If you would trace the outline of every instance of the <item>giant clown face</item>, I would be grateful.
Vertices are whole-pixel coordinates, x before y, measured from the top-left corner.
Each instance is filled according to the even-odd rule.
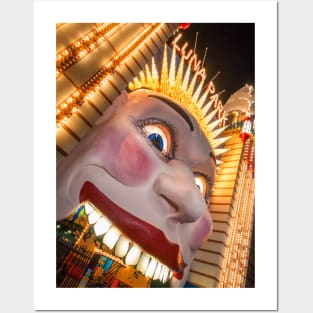
[[[60,163],[57,170],[57,220],[66,218],[82,201],[92,202],[112,224],[119,233],[145,253],[166,266],[173,274],[170,283],[170,287],[183,287],[187,278],[191,263],[196,251],[212,232],[212,220],[208,208],[209,196],[215,177],[215,160],[213,150],[194,118],[171,99],[153,91],[141,89],[130,93],[123,92],[97,122],[93,128],[74,149],[69,156]]]

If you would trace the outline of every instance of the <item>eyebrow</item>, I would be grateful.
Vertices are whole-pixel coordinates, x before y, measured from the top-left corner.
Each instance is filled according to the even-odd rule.
[[[152,97],[160,100],[168,105],[180,115],[183,117],[183,118],[187,123],[190,128],[191,131],[195,130],[192,122],[188,115],[179,105],[172,101],[166,98],[160,96],[154,95],[149,95],[149,97]]]

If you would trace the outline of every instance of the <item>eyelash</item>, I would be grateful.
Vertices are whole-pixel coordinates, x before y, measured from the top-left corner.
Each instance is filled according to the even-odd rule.
[[[135,122],[135,123],[137,127],[141,133],[148,143],[164,161],[168,161],[174,158],[175,156],[175,152],[177,151],[178,143],[178,137],[177,132],[175,126],[168,121],[156,119],[154,118],[147,118],[149,119],[139,120]],[[170,153],[162,152],[158,150],[148,138],[146,132],[144,131],[144,127],[148,125],[156,125],[154,124],[159,124],[163,126],[168,130],[171,141]]]

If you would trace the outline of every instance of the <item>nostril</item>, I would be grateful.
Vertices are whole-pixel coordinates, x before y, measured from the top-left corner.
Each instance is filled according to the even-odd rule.
[[[169,203],[170,207],[174,209],[173,212],[168,215],[167,214],[167,218],[170,218],[182,224],[185,223],[191,223],[195,221],[195,218],[193,214],[189,214],[186,212],[181,208],[176,203],[169,199],[165,196],[162,196],[162,199],[163,197],[165,201]]]
[[[173,212],[169,212],[171,213],[167,215],[167,219],[168,218],[172,219],[180,223],[183,223],[180,212],[179,207],[173,201],[162,195],[161,197],[166,201],[173,210]]]
[[[170,205],[175,211],[176,212],[180,211],[179,210],[179,208],[177,204],[168,198],[166,196],[162,195],[162,199],[163,197]]]
[[[162,173],[158,176],[153,186],[154,190],[158,196],[165,200],[171,211],[167,217],[172,219],[180,223],[192,223],[196,221],[200,216],[202,216],[207,208],[205,201],[202,195],[194,183],[193,177],[189,176],[189,172],[184,176],[172,176]],[[181,174],[181,170],[179,173]]]

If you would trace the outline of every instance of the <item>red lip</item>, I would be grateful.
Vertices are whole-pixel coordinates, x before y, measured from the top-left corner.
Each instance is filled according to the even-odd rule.
[[[183,258],[178,245],[169,241],[165,236],[163,232],[152,225],[134,216],[118,206],[108,198],[95,186],[90,182],[85,182],[80,192],[80,202],[86,201],[90,201],[108,217],[115,226],[131,240],[140,245],[143,250],[159,259],[164,264],[168,266],[172,270],[177,274],[174,276],[181,278],[183,275],[183,270],[186,265],[183,260]]]

